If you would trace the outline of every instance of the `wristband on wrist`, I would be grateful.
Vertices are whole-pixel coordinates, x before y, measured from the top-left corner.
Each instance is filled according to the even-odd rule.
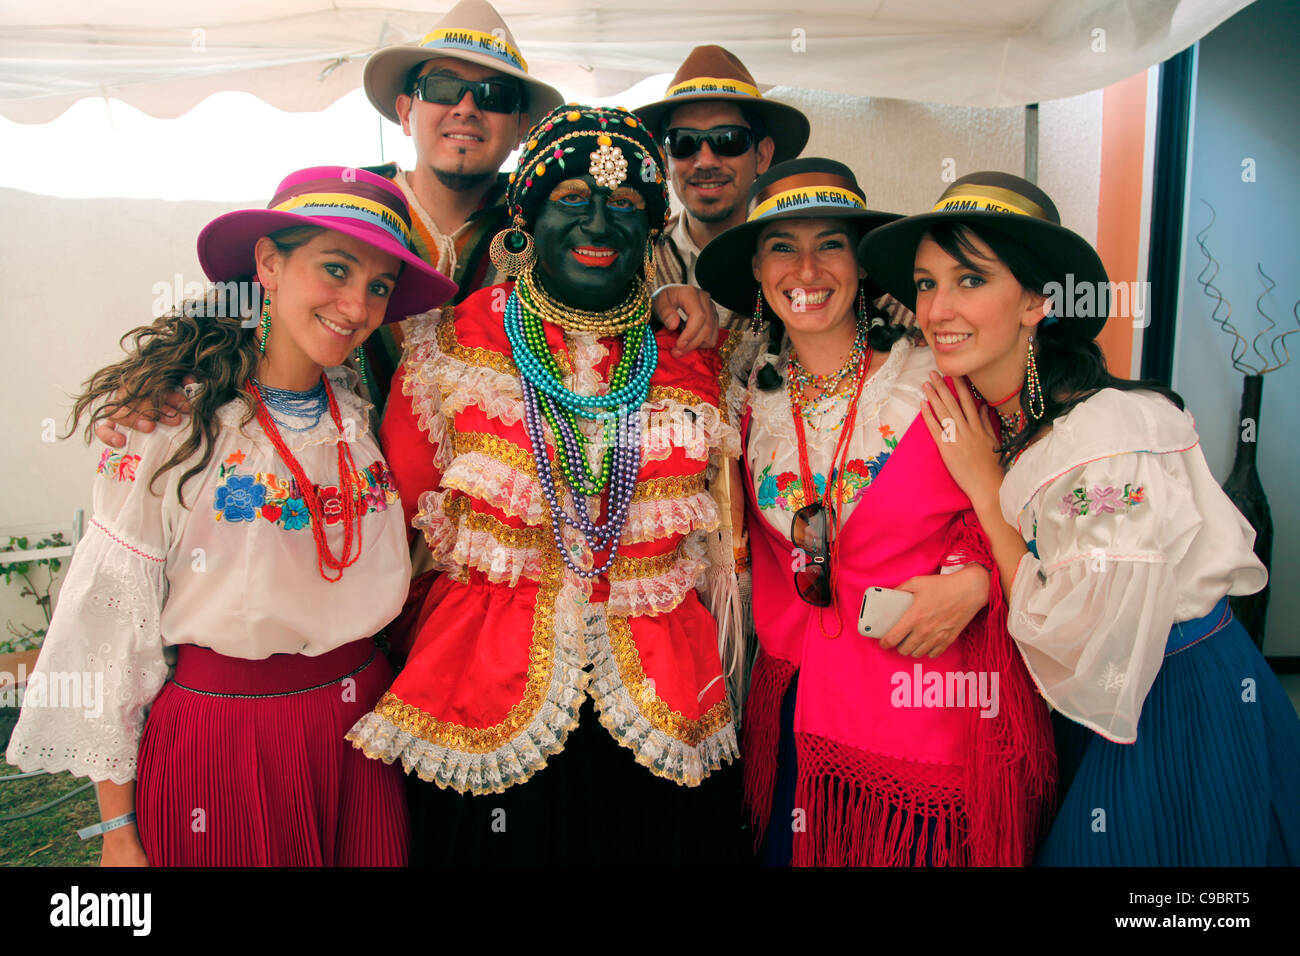
[[[85,841],[108,832],[131,824],[136,821],[136,813],[132,811],[115,818],[78,830],[77,834],[81,840]]]

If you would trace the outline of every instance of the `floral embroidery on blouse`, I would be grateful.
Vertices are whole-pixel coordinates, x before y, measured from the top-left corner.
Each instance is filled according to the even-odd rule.
[[[1145,502],[1144,486],[1126,483],[1122,490],[1112,486],[1095,486],[1090,490],[1080,486],[1060,498],[1060,511],[1063,516],[1074,517],[1093,515],[1105,513],[1124,513]]]
[[[102,454],[97,467],[97,473],[103,475],[108,479],[134,482],[136,474],[136,469],[141,459],[141,455],[135,454],[124,455],[111,449],[105,449]]]
[[[772,465],[768,463],[759,476],[757,484],[758,503],[761,509],[780,508],[794,512],[803,507],[807,503],[802,479],[793,472],[786,471],[774,476],[771,472]],[[854,458],[846,462],[843,488],[846,502],[856,502],[884,467],[899,441],[890,425],[879,425],[878,429],[884,441],[885,450],[866,459]],[[813,477],[817,499],[821,499],[826,489],[826,476],[817,472]]]
[[[1126,682],[1126,674],[1118,669],[1113,662],[1108,662],[1103,672],[1098,679],[1097,684],[1104,690],[1115,693],[1123,689]]]
[[[235,471],[247,456],[238,449],[220,466],[213,504],[215,521],[252,522],[260,518],[291,532],[311,527],[311,515],[295,478],[282,479],[271,473],[240,474]],[[358,511],[363,514],[381,511],[398,502],[399,497],[385,462],[381,460],[356,473]],[[326,525],[342,522],[344,514],[343,496],[338,486],[320,486],[319,492]]]

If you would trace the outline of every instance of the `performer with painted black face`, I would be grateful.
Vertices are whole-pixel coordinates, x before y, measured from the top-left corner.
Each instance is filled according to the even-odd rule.
[[[348,736],[371,757],[402,762],[409,775],[416,862],[721,862],[734,858],[738,840],[737,746],[714,620],[695,591],[706,566],[706,538],[719,527],[718,509],[705,484],[739,443],[722,399],[730,344],[677,357],[649,325],[654,244],[668,209],[663,153],[635,116],[623,110],[570,106],[549,113],[529,135],[508,196],[513,224],[493,242],[497,268],[518,280],[482,290],[409,337],[381,433],[413,532],[423,533],[440,574],[407,631],[393,637],[407,664],[392,689]]]

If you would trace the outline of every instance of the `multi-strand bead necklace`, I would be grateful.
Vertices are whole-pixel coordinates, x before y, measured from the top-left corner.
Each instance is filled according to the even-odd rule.
[[[836,371],[823,375],[816,375],[807,371],[799,360],[797,353],[792,346],[787,372],[787,387],[792,406],[809,415],[821,411],[833,402],[859,367],[868,350],[867,331],[869,326],[859,321],[852,348],[844,364]],[[803,389],[812,387],[822,391],[819,396],[811,400],[804,398]]]
[[[527,432],[534,451],[540,482],[549,507],[554,541],[566,565],[577,575],[590,579],[606,573],[615,559],[640,469],[640,414],[657,362],[657,344],[644,319],[649,313],[649,301],[643,285],[638,288],[645,303],[635,303],[627,315],[642,314],[641,322],[623,331],[623,353],[611,374],[607,394],[582,396],[563,386],[562,372],[546,340],[544,315],[569,319],[571,311],[550,299],[544,291],[529,282],[525,299],[519,282],[506,303],[505,328],[521,378]],[[562,527],[567,524],[581,534],[593,553],[609,547],[609,555],[599,568],[581,569],[569,554],[562,537]],[[587,441],[579,426],[579,419],[602,421],[605,448],[599,473],[593,475],[587,455]],[[556,444],[558,463],[572,493],[575,514],[569,516],[560,501],[546,443],[543,420],[550,424]],[[597,525],[590,516],[587,499],[609,489],[606,522]]]

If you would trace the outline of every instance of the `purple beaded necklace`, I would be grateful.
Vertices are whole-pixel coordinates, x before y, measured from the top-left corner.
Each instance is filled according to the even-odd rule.
[[[526,374],[521,374],[525,427],[534,451],[540,483],[549,508],[554,542],[566,566],[578,576],[589,579],[599,577],[608,571],[617,555],[622,532],[626,524],[641,464],[641,405],[624,404],[618,408],[609,482],[608,514],[604,523],[598,525],[591,519],[588,507],[589,497],[577,488],[570,488],[575,513],[572,517],[561,503],[547,447],[541,403],[555,401],[535,386]],[[558,455],[564,456],[572,473],[581,474],[583,447],[572,422],[564,415],[554,415],[552,421],[559,431],[555,436]],[[561,530],[566,524],[580,533],[593,553],[609,547],[609,554],[600,566],[589,570],[579,567],[565,547]],[[637,358],[630,375],[634,380],[647,361],[658,357],[644,350]]]

